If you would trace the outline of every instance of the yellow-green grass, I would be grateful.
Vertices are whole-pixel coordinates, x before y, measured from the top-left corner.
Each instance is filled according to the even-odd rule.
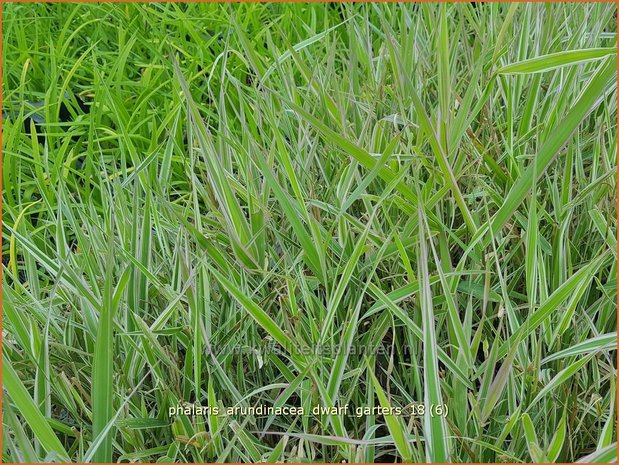
[[[3,6],[2,270],[3,274],[3,461],[280,462],[539,462],[608,461],[616,459],[617,242],[616,237],[616,5],[606,3],[248,4],[20,4]],[[225,407],[304,407],[305,415],[228,415]],[[184,401],[221,410],[197,416],[168,413]],[[354,414],[357,407],[405,410],[400,416]]]

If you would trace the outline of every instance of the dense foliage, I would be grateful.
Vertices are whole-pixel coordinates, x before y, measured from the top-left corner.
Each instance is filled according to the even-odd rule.
[[[611,460],[615,455],[617,289],[616,190],[616,5],[607,3],[303,4],[8,4],[3,5],[2,261],[3,265],[3,461],[171,461],[488,462]]]

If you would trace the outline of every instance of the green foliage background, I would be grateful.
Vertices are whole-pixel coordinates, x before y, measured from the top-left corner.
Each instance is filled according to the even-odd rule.
[[[616,456],[616,89],[616,8],[614,4],[460,4],[18,4],[3,5],[2,269],[3,273],[3,461],[124,461],[533,462],[609,461]],[[209,406],[398,407],[424,402],[425,414],[397,416],[312,415],[296,416],[168,416],[168,409],[183,401]],[[431,415],[438,405],[447,405],[447,416]]]

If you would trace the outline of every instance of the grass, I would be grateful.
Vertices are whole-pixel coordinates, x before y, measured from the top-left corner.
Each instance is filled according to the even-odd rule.
[[[616,459],[617,191],[616,5],[606,3],[278,4],[28,4],[8,3],[3,8],[2,266],[3,278],[3,461],[280,462],[606,462]],[[305,408],[304,415],[233,413],[225,408]],[[205,414],[169,414],[169,409],[187,401],[210,409]]]

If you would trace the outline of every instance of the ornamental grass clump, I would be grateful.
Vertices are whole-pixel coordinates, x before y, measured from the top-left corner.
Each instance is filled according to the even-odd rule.
[[[608,3],[341,3],[146,4],[7,3],[2,16],[3,104],[2,164],[3,462],[156,462],[608,462],[616,459],[617,226],[616,197],[617,110],[616,5]]]

